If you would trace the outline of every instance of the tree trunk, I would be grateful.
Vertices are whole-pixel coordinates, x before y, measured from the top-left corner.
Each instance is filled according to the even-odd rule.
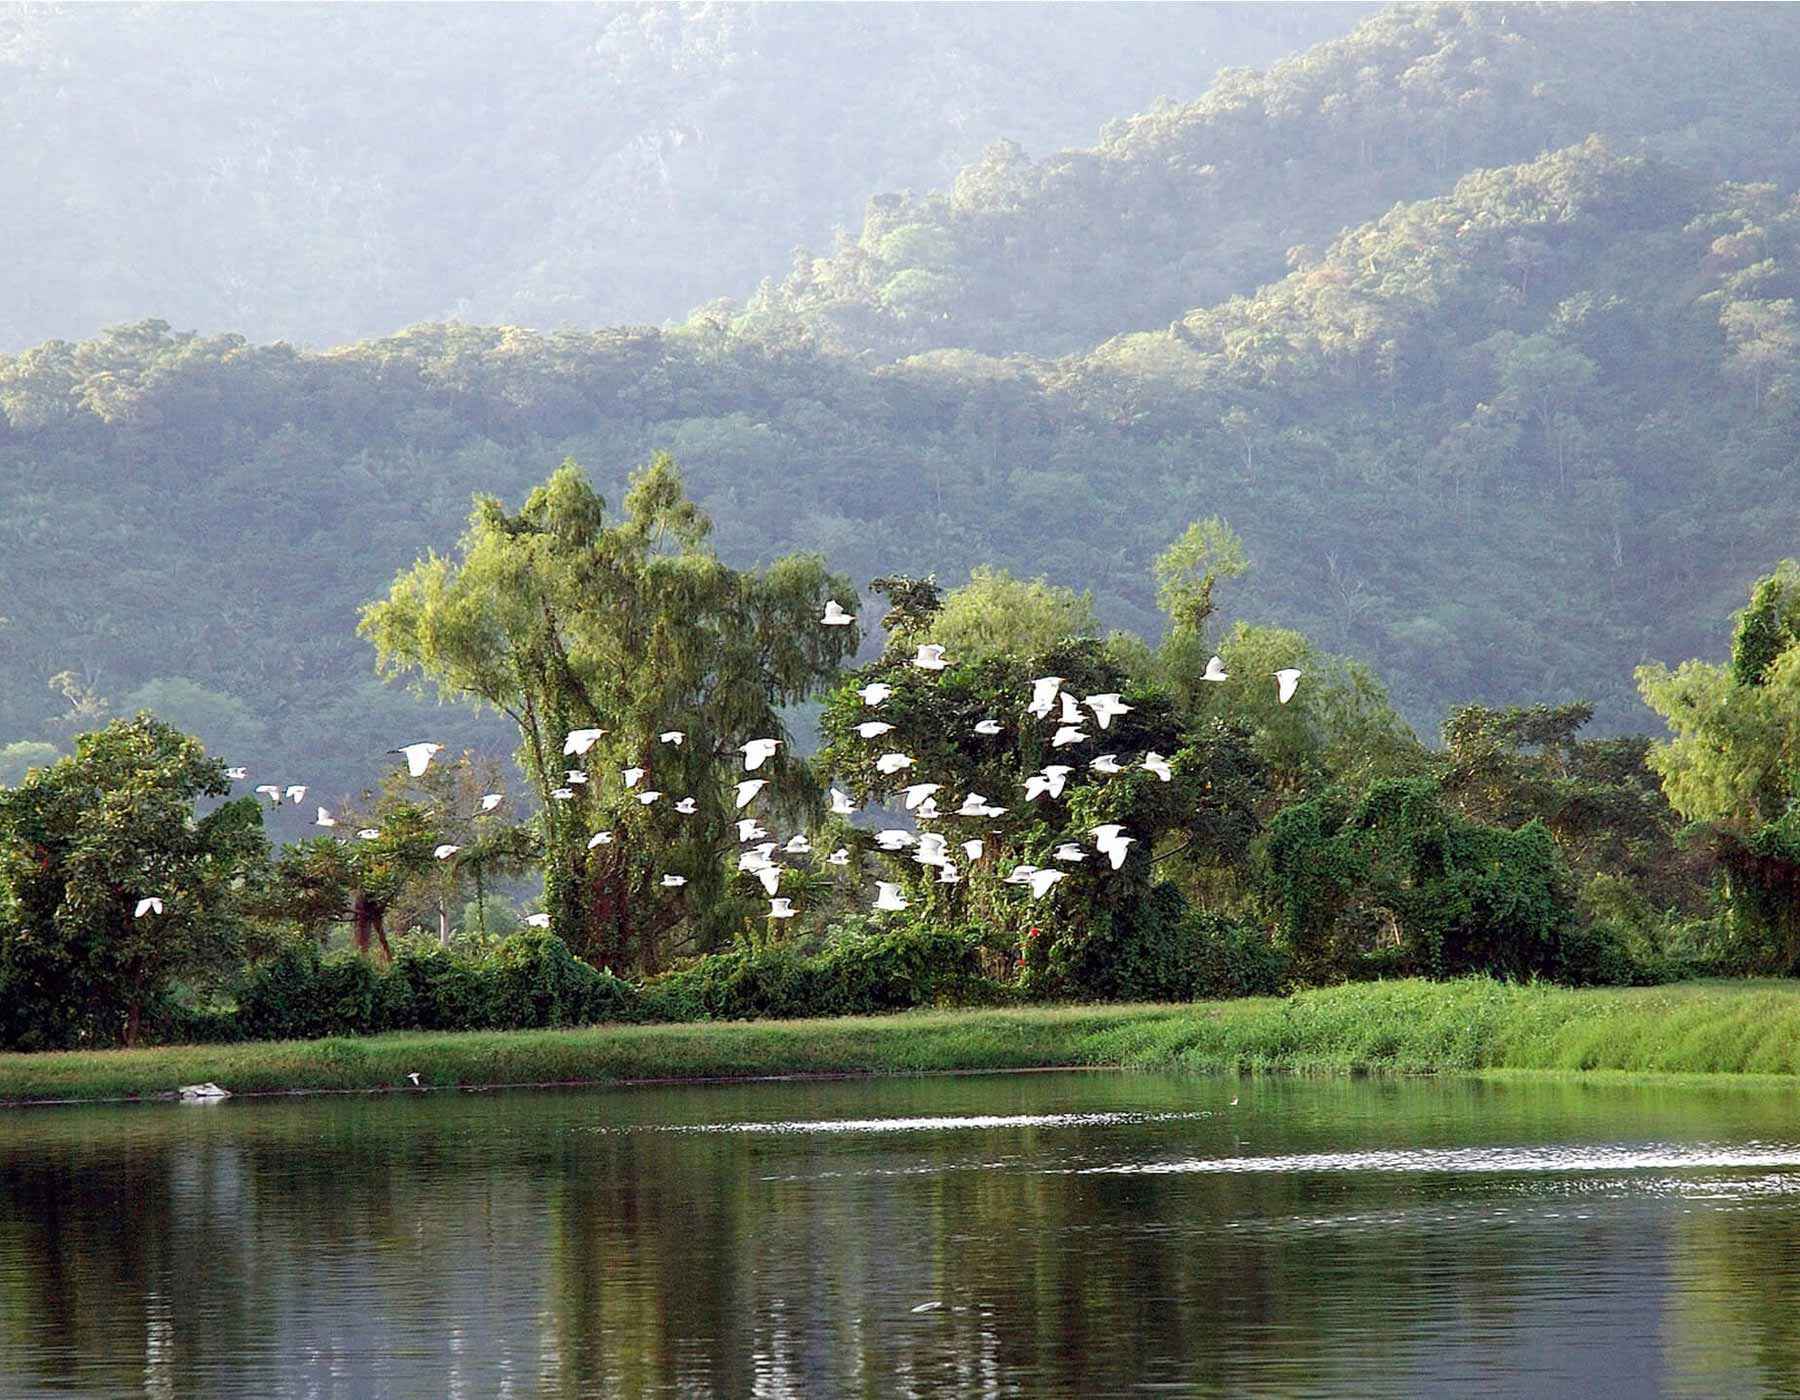
[[[373,906],[365,891],[358,889],[352,895],[353,945],[357,952],[365,955],[369,952],[373,922]]]
[[[444,903],[440,897],[437,903],[440,947],[448,948],[450,943],[450,932],[448,912]]]
[[[123,1033],[123,1046],[128,1049],[135,1048],[139,1040],[141,1021],[141,1004],[135,997],[129,1005],[126,1022]]]

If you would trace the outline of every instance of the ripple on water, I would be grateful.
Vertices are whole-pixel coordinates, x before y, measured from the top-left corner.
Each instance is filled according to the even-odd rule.
[[[1751,1143],[1720,1147],[1705,1144],[1581,1145],[1398,1149],[1108,1163],[1072,1169],[1078,1174],[1289,1173],[1475,1173],[1484,1174],[1629,1172],[1740,1169],[1800,1170],[1800,1145]]]

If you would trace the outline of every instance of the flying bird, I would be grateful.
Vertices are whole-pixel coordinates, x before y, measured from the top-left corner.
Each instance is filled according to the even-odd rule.
[[[984,852],[984,842],[979,839],[971,839],[963,842],[961,847],[968,859],[972,862],[981,859]]]
[[[1073,770],[1067,765],[1051,765],[1045,767],[1040,774],[1029,776],[1026,781],[1026,790],[1027,800],[1034,800],[1041,795],[1046,795],[1054,799],[1060,796],[1064,788],[1067,776]]]
[[[665,888],[678,888],[684,886],[687,882],[686,878],[679,875],[667,874],[661,878],[661,886]]]
[[[764,837],[767,833],[755,819],[745,819],[737,821],[738,841],[743,842]]]
[[[1212,682],[1222,682],[1229,679],[1229,674],[1224,668],[1224,664],[1220,655],[1214,654],[1209,660],[1201,679]]]
[[[1292,698],[1303,671],[1297,668],[1283,668],[1273,673],[1278,682],[1278,699],[1280,704],[1285,704]]]
[[[1003,879],[1003,883],[1015,885],[1028,884],[1032,875],[1038,873],[1038,867],[1030,864],[1018,864]]]
[[[914,765],[914,758],[901,753],[891,752],[878,757],[876,764],[877,771],[885,776],[890,776]]]
[[[845,866],[849,864],[850,855],[848,849],[840,846],[827,857],[827,863],[839,866]]]
[[[934,793],[940,789],[940,785],[935,783],[918,783],[906,787],[902,790],[905,810],[913,810]]]
[[[942,814],[935,797],[927,796],[915,811],[915,819],[922,822],[936,821],[941,818]]]
[[[637,794],[637,800],[643,805],[647,806],[656,802],[664,794],[659,790],[647,790]]]
[[[679,747],[686,736],[683,731],[667,731],[659,734],[659,743],[672,744]]]
[[[921,644],[912,663],[916,668],[940,672],[950,664],[944,660],[944,646],[929,644]]]
[[[164,903],[161,898],[152,896],[141,899],[137,902],[133,918],[141,918],[148,912],[161,915],[164,911]]]
[[[862,687],[856,692],[866,705],[873,707],[881,705],[893,692],[893,687],[889,684],[878,682],[872,682]]]
[[[855,615],[846,613],[835,600],[828,600],[821,623],[826,626],[847,626],[855,621]]]
[[[1118,693],[1102,693],[1088,696],[1083,701],[1093,712],[1096,722],[1102,730],[1108,729],[1112,718],[1131,712],[1135,707],[1122,703]]]
[[[380,834],[379,828],[367,827],[360,830],[356,833],[359,839],[368,840],[373,840],[379,838]]]
[[[600,831],[590,837],[587,843],[587,848],[591,850],[603,845],[611,844],[614,840],[612,831]]]
[[[248,768],[241,767],[230,767],[225,770],[225,775],[229,780],[236,781],[241,781],[248,777]]]
[[[790,898],[772,898],[770,902],[769,918],[783,919],[795,917],[797,912],[793,909]]]
[[[1086,854],[1076,842],[1064,842],[1057,847],[1052,856],[1053,860],[1066,863],[1080,863],[1086,859]]]
[[[282,789],[276,785],[260,785],[255,788],[255,792],[259,794],[267,794],[273,806],[280,806],[282,795]]]
[[[336,819],[321,805],[317,810],[317,816],[314,824],[321,827],[334,827],[339,824]]]
[[[443,749],[443,745],[431,742],[416,742],[388,752],[405,755],[410,775],[414,777],[422,776],[432,759]]]
[[[986,718],[978,722],[974,727],[974,733],[986,736],[999,735],[1002,731],[999,721],[991,718]]]
[[[1040,869],[1031,874],[1029,882],[1034,899],[1040,899],[1058,882],[1065,878],[1065,871]]]
[[[743,809],[766,785],[766,780],[757,779],[738,782],[735,786],[735,805],[738,810]]]
[[[285,795],[291,803],[298,805],[307,792],[307,787],[303,785],[289,785],[285,790]]]
[[[622,778],[625,789],[632,789],[648,771],[640,767],[630,767],[622,770]]]
[[[921,834],[913,859],[918,863],[928,865],[940,865],[946,860],[947,842],[944,836],[934,833]]]
[[[505,800],[503,793],[491,793],[483,796],[480,803],[482,812],[491,812]]]
[[[738,748],[744,756],[745,771],[753,771],[761,767],[766,760],[774,755],[776,748],[783,742],[775,739],[753,739]]]
[[[434,858],[440,860],[446,859],[463,849],[460,845],[446,843],[436,847],[434,851]]]
[[[1056,704],[1056,699],[1065,678],[1054,676],[1049,676],[1036,679],[1031,682],[1033,689],[1032,698],[1027,710],[1039,718],[1047,718],[1051,710]]]
[[[781,874],[781,867],[771,862],[766,862],[753,872],[764,888],[766,893],[773,896],[778,888]]]
[[[1116,754],[1105,754],[1097,757],[1089,765],[1092,771],[1107,775],[1117,774],[1123,771],[1118,763]]]
[[[585,755],[589,750],[607,731],[601,728],[582,728],[569,731],[565,739],[563,755]]]
[[[528,926],[542,928],[550,927],[551,917],[548,913],[534,913],[526,917],[525,922]]]
[[[678,801],[675,805],[675,812],[684,815],[691,815],[697,811],[697,800],[692,797],[687,797]]]
[[[858,809],[857,805],[850,799],[849,795],[834,787],[830,791],[831,803],[830,812],[835,815],[850,815],[855,813]]]
[[[864,739],[872,739],[893,730],[895,726],[889,723],[877,721],[862,722],[856,726],[857,734]]]
[[[577,785],[586,784],[589,780],[588,775],[584,770],[570,769],[565,772],[565,782],[570,785]]]
[[[960,883],[961,879],[960,873],[954,864],[946,860],[939,867],[939,873],[937,883],[950,884]]]
[[[1169,762],[1152,749],[1146,755],[1143,761],[1143,767],[1154,774],[1164,783],[1170,782],[1172,778],[1172,770]]]
[[[918,838],[910,831],[903,829],[885,829],[876,832],[874,839],[883,850],[896,851],[917,843]]]
[[[1066,725],[1078,725],[1084,722],[1085,718],[1081,713],[1073,696],[1066,692],[1060,692],[1059,697],[1061,708],[1059,723]]]
[[[419,1072],[410,1072],[405,1076],[412,1084],[416,1088],[420,1087],[421,1081],[421,1076]]]
[[[560,787],[553,790],[550,795],[554,800],[561,801],[567,801],[573,799],[576,794],[573,789],[566,787]]]
[[[1064,724],[1058,728],[1052,738],[1051,743],[1052,749],[1086,741],[1088,735],[1076,726]]]
[[[812,852],[809,839],[805,833],[796,833],[783,847],[784,851],[791,854],[808,854]]]
[[[878,895],[872,907],[877,910],[886,911],[900,911],[908,908],[908,901],[900,896],[898,883],[877,882]]]

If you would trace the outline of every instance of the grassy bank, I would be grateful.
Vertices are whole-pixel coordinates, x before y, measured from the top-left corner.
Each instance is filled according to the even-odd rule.
[[[212,1080],[238,1093],[406,1087],[409,1071],[435,1087],[831,1073],[886,1073],[1094,1066],[1222,1070],[1358,1071],[1606,1070],[1633,1073],[1800,1073],[1800,982],[1696,982],[1661,988],[1572,990],[1468,980],[1450,983],[1392,982],[1305,992],[1294,997],[1186,1005],[1075,1007],[943,1012],[805,1022],[740,1022],[499,1033],[397,1034],[355,1039],[0,1056],[0,1102],[117,1098],[170,1093],[178,1084]]]

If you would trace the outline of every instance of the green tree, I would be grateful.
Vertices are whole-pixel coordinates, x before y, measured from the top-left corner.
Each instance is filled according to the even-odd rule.
[[[165,998],[174,982],[216,973],[235,962],[244,944],[240,905],[244,888],[258,878],[267,854],[258,802],[244,797],[197,816],[195,800],[229,795],[222,763],[207,757],[198,742],[144,713],[77,737],[75,753],[33,773],[20,788],[0,791],[0,983],[9,988],[0,1023],[10,1022],[10,1039],[36,1045],[66,1044],[88,1039],[137,1043],[145,1017]],[[136,913],[141,900],[161,899],[161,912]]]
[[[736,848],[734,782],[744,775],[739,747],[754,737],[785,741],[757,774],[769,783],[756,812],[797,816],[816,809],[818,794],[805,762],[792,754],[779,710],[807,699],[830,680],[857,643],[857,628],[820,626],[825,601],[854,605],[855,591],[813,555],[787,556],[758,571],[724,566],[707,544],[711,522],[686,495],[674,460],[660,453],[632,481],[616,521],[574,462],[567,462],[512,515],[494,498],[478,498],[457,562],[433,554],[398,576],[387,598],[365,607],[360,631],[375,643],[383,671],[426,678],[444,698],[474,700],[509,715],[520,733],[519,761],[537,793],[547,909],[560,936],[595,965],[655,969],[677,945],[711,947],[737,916],[725,894],[725,854]],[[564,735],[585,727],[606,731],[582,759],[564,756]],[[627,790],[617,776],[628,766],[646,771],[640,787]],[[571,786],[566,773],[579,765],[590,780]],[[666,794],[652,805],[637,800],[645,789]],[[668,730],[684,733],[680,745],[658,740]],[[686,885],[665,888],[664,875],[681,875]],[[690,815],[674,809],[684,797],[696,803]]]
[[[1194,523],[1154,561],[1153,574],[1157,584],[1157,602],[1175,631],[1201,636],[1214,610],[1213,593],[1218,581],[1245,574],[1250,564],[1241,540],[1223,519],[1215,516]]]
[[[1099,626],[1091,594],[1050,584],[1046,579],[1017,579],[1006,570],[976,565],[967,584],[947,593],[931,624],[932,639],[945,646],[948,652],[965,660],[1043,653],[1067,640],[1098,636]]]
[[[358,812],[346,807],[337,814],[347,831],[374,831],[372,837],[322,835],[287,845],[274,864],[272,879],[255,904],[258,913],[266,919],[296,924],[303,933],[324,942],[336,925],[349,925],[353,947],[362,954],[378,946],[384,958],[393,958],[386,927],[388,915],[410,885],[430,877],[436,847],[442,843],[435,813],[414,800],[386,794],[369,810]]]

